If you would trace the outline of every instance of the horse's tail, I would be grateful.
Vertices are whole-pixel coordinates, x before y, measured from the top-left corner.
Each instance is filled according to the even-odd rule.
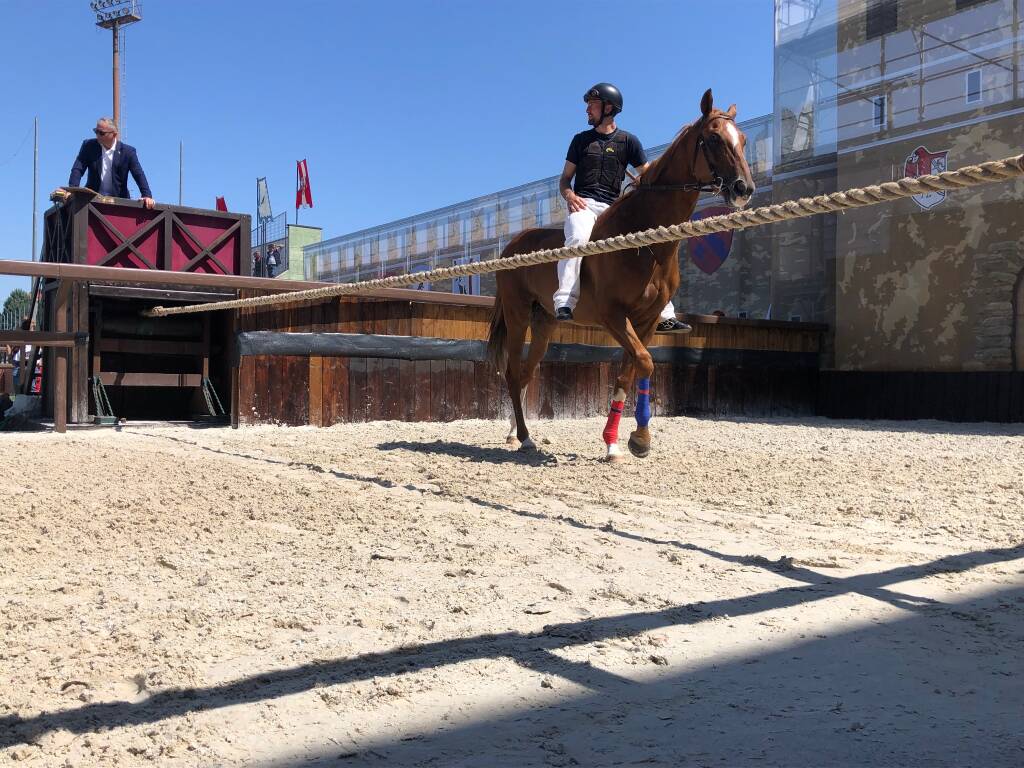
[[[487,359],[501,374],[507,366],[508,352],[506,345],[507,339],[507,328],[504,316],[500,290],[497,291],[495,298],[487,345]]]

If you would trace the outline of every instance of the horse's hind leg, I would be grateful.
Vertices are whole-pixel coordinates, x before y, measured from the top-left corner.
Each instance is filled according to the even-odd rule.
[[[538,366],[546,351],[555,326],[554,318],[542,310],[535,308],[530,324],[531,334],[531,341],[527,359],[522,363],[519,380],[522,384],[520,400],[520,412],[522,412],[522,404],[525,400],[527,391]],[[514,412],[512,418],[511,429],[506,441],[511,444],[514,440],[513,434],[518,432],[517,418],[515,414],[515,403],[513,398]],[[535,448],[535,444],[528,436],[524,439],[519,437],[521,450],[527,450]],[[523,422],[525,432],[525,416],[522,416]]]
[[[528,380],[523,378],[522,350],[525,342],[526,324],[525,320],[508,325],[507,348],[508,355],[505,376],[512,405],[512,427],[506,441],[512,444],[514,436],[520,443],[520,449],[527,450],[534,448],[535,446],[529,435],[524,416],[523,405]]]

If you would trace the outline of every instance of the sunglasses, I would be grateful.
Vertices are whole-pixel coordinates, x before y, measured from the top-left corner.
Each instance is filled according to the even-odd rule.
[[[102,131],[98,129],[94,128],[93,131],[96,136],[100,136],[109,135],[116,132],[111,130],[106,131]]]

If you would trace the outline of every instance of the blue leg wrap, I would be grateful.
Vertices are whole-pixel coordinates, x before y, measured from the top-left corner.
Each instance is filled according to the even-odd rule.
[[[642,428],[647,427],[650,420],[650,403],[649,399],[650,387],[650,378],[638,379],[637,386],[637,391],[635,409],[635,416],[638,427]]]

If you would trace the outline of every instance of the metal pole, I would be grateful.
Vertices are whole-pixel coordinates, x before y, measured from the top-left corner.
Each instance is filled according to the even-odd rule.
[[[38,188],[38,116],[36,116],[34,122],[34,150],[33,173],[33,190],[32,213],[32,247],[31,258],[34,262],[37,257],[37,212]]]
[[[113,118],[120,131],[120,100],[119,67],[119,26],[116,21],[111,26],[113,39]]]
[[[183,203],[183,141],[179,141],[179,196],[178,203],[180,207]]]

